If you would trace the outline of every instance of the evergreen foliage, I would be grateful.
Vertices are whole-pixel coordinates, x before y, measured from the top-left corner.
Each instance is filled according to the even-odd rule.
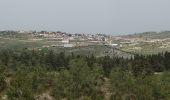
[[[65,99],[72,100],[78,99],[83,100],[104,100],[107,93],[111,93],[110,99],[113,100],[170,100],[170,65],[170,52],[161,53],[153,55],[136,55],[130,59],[126,59],[122,57],[108,57],[110,56],[96,58],[94,55],[87,56],[81,55],[74,55],[74,54],[66,56],[64,52],[56,53],[51,50],[32,50],[24,49],[19,51],[7,49],[0,51],[0,96],[7,95],[9,100],[36,100],[37,96],[42,94],[47,91],[51,94],[47,94],[57,100]],[[107,87],[105,87],[106,78],[109,79],[109,89],[102,90]]]

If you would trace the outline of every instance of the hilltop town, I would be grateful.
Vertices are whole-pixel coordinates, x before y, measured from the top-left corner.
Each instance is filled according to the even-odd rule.
[[[43,31],[39,32],[33,31],[1,31],[0,33],[1,33],[0,37],[5,37],[5,36],[9,38],[16,39],[23,39],[25,38],[27,40],[41,40],[54,41],[58,42],[58,44],[54,44],[51,46],[62,46],[67,47],[84,46],[99,44],[107,44],[111,43],[111,41],[113,37],[112,35],[96,34],[84,34],[78,33],[72,34],[64,32],[56,31],[58,32],[51,32]]]
[[[24,42],[29,43],[33,43],[36,45],[35,46],[31,48],[70,48],[79,47],[98,46],[104,46],[117,48],[127,52],[144,53],[154,53],[170,50],[170,32],[168,31],[164,31],[159,33],[153,32],[147,32],[139,34],[123,35],[116,36],[103,34],[97,34],[77,33],[68,33],[59,31],[55,32],[42,31],[36,32],[38,31],[1,31],[0,34],[1,42],[0,40],[1,47],[5,46],[10,41],[12,41],[24,43]],[[3,41],[8,41],[6,42]]]

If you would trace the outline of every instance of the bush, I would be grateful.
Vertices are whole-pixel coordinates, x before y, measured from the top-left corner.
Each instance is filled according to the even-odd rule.
[[[87,97],[92,100],[93,100],[97,98],[103,99],[100,87],[101,83],[100,76],[101,78],[102,69],[98,67],[94,66],[96,67],[92,69],[89,67],[88,67],[86,62],[84,62],[84,60],[80,59],[82,60],[76,60],[71,62],[70,65],[69,70],[63,70],[61,71],[59,76],[56,80],[55,84],[54,85],[53,94],[56,99],[66,98],[73,99],[78,99],[82,98]]]

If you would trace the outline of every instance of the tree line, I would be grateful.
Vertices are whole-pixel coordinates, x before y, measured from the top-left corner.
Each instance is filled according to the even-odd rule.
[[[170,52],[168,52],[150,55],[136,55],[130,58],[116,57],[104,56],[106,57],[95,57],[93,54],[88,56],[82,55],[77,55],[73,53],[67,55],[63,52],[58,53],[51,50],[27,50],[29,49],[17,50],[6,49],[0,51],[0,96],[2,97],[6,96],[10,100],[35,100],[41,97],[41,94],[47,91],[51,97],[55,100],[60,100],[64,98],[70,100],[80,99],[81,100],[102,100],[106,98],[107,94],[112,94],[108,97],[111,100],[166,100],[170,99],[170,77],[169,79],[170,73],[169,71],[170,67]],[[104,86],[107,82],[108,86]]]

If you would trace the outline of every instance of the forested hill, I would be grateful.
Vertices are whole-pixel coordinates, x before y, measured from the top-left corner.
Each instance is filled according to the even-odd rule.
[[[29,50],[25,49],[21,51],[18,51],[7,49],[0,51],[0,100],[170,100],[170,71],[169,73],[170,67],[169,65],[170,61],[170,54],[169,52],[152,55],[147,56],[137,55],[133,58],[129,59],[118,57],[112,57],[106,56],[97,58],[93,55],[89,56],[79,55],[72,54],[71,56],[66,56],[64,52],[56,53],[51,50],[48,51],[44,50],[39,51],[33,50]]]
[[[170,31],[164,31],[160,32],[147,32],[135,34],[127,35],[121,37],[134,38],[143,38],[147,39],[145,38],[154,39],[161,39],[170,38]]]

